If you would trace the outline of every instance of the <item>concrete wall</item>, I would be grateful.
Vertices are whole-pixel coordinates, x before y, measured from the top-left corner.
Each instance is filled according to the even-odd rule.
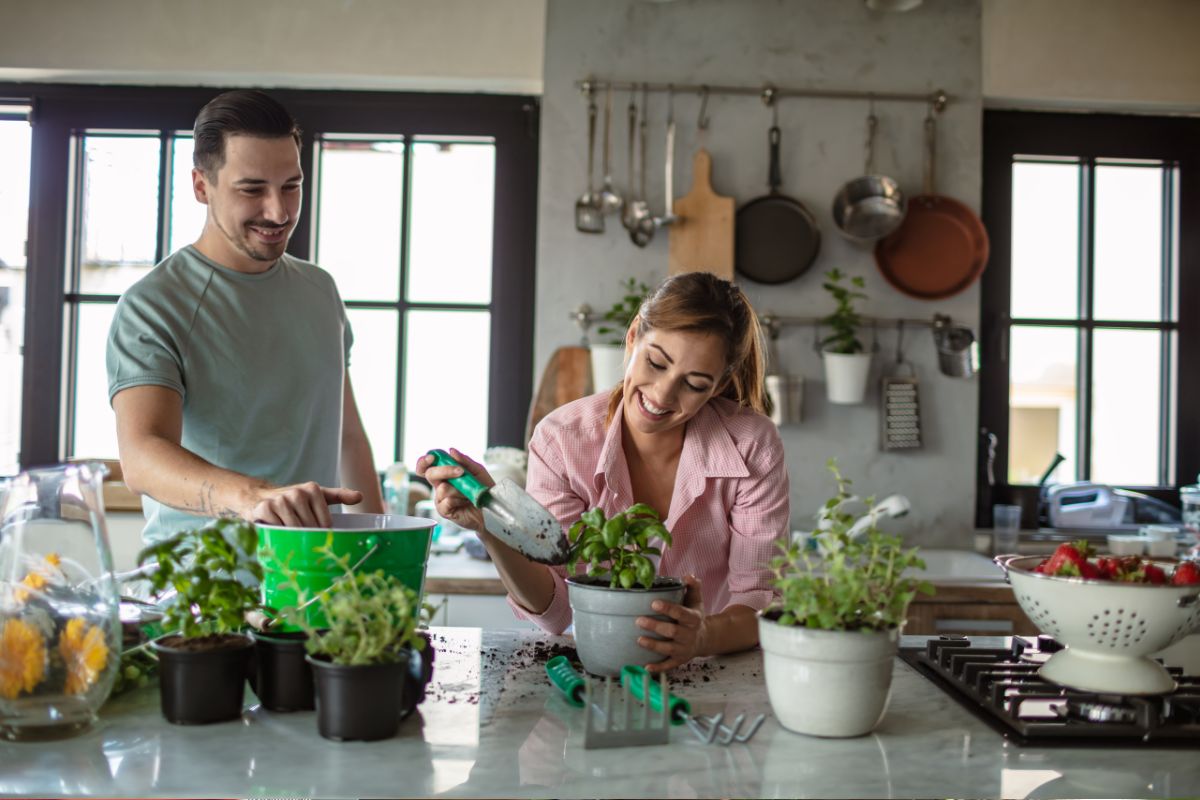
[[[988,106],[1121,110],[1200,112],[1200,51],[1195,40],[1200,28],[1200,2],[1186,0],[983,0],[983,88]]]
[[[398,89],[532,93],[541,91],[545,0],[0,0],[0,80],[133,83],[138,84],[289,86],[299,88]]]
[[[600,3],[548,0],[539,217],[536,364],[543,365],[555,347],[576,342],[579,333],[566,315],[582,301],[601,308],[617,297],[619,280],[631,275],[653,283],[667,272],[667,235],[658,236],[645,250],[634,247],[617,223],[601,236],[580,234],[573,229],[572,205],[584,187],[587,108],[574,82],[590,74],[618,79],[758,86],[768,81],[784,86],[926,92],[941,87],[955,97],[939,124],[939,189],[977,209],[980,196],[980,4],[975,0],[931,0],[908,14],[878,14],[855,2],[781,0],[678,0],[670,3],[618,0]],[[904,492],[913,500],[913,513],[897,525],[916,543],[971,546],[977,414],[977,384],[939,375],[930,331],[908,331],[906,355],[918,364],[926,448],[904,456],[880,453],[878,391],[862,406],[831,406],[825,402],[822,369],[810,329],[786,329],[779,342],[783,367],[806,377],[805,420],[782,430],[792,476],[793,524],[804,527],[832,487],[823,464],[834,455],[864,493]],[[867,279],[865,312],[875,316],[931,318],[938,311],[977,326],[978,286],[942,302],[912,300],[890,288],[878,273],[870,251],[841,240],[831,221],[830,204],[841,183],[862,173],[866,102],[789,98],[780,103],[785,191],[805,203],[818,219],[824,239],[821,255],[807,274],[777,287],[743,284],[758,310],[793,315],[824,315],[833,304],[821,287],[821,273],[833,267]],[[716,191],[746,201],[766,191],[768,111],[756,97],[711,97],[708,143],[713,159]],[[895,177],[913,194],[920,189],[923,104],[879,103],[877,168]],[[699,97],[677,96],[675,108],[680,127],[676,160],[677,196],[689,188]],[[661,209],[665,97],[651,97],[651,205]],[[625,189],[624,95],[617,96],[615,169],[621,189]],[[894,357],[895,330],[879,332],[880,363]]]

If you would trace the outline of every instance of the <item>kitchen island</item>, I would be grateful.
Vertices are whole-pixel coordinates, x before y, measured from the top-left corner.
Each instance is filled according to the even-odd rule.
[[[1200,795],[1200,761],[1194,749],[1086,747],[1082,748],[1019,747],[1006,741],[915,670],[898,661],[889,711],[873,735],[851,740],[816,739],[787,732],[770,716],[759,651],[699,661],[673,674],[672,690],[690,700],[696,712],[768,712],[767,722],[749,744],[701,745],[684,725],[673,729],[669,746],[591,750],[582,748],[582,712],[566,703],[548,683],[542,664],[572,640],[528,631],[434,628],[435,670],[425,701],[393,739],[370,743],[335,743],[318,737],[314,713],[274,713],[263,710],[250,692],[241,721],[186,728],[167,724],[159,714],[157,689],[142,689],[111,700],[94,729],[73,739],[39,743],[0,743],[0,795],[360,797],[382,796],[597,797],[1171,797]]]

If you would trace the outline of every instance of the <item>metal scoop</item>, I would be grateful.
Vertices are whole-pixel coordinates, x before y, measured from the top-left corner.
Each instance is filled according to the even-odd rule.
[[[559,520],[510,479],[503,479],[491,487],[485,486],[472,475],[464,470],[464,474],[448,482],[482,511],[488,532],[533,561],[551,565],[566,564],[570,553],[570,544]],[[437,449],[428,451],[436,466],[462,466],[445,451]]]

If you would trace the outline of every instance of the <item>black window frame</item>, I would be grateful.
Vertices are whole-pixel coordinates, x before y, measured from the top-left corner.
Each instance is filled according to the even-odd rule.
[[[306,176],[313,176],[314,140],[322,134],[362,134],[404,137],[404,233],[408,226],[413,141],[426,136],[492,139],[496,147],[488,422],[488,444],[523,447],[525,422],[532,393],[538,155],[540,101],[537,97],[518,95],[279,89],[267,89],[291,111],[303,131],[301,163]],[[32,144],[20,468],[57,462],[63,458],[71,376],[63,369],[73,337],[65,340],[67,302],[111,299],[67,292],[68,244],[78,232],[69,217],[72,136],[87,130],[190,130],[200,108],[214,96],[233,87],[154,87],[0,83],[0,96],[31,104]],[[401,291],[397,302],[347,301],[347,307],[399,309],[396,450],[403,434],[404,310],[480,309],[474,304],[408,302]],[[305,180],[302,205],[308,216],[298,225],[287,248],[295,256],[310,260],[315,181]],[[409,253],[402,243],[401,287]],[[160,255],[164,235],[160,221]]]
[[[1010,327],[1012,164],[1020,156],[1080,159],[1085,168],[1099,160],[1159,161],[1174,168],[1175,216],[1163,224],[1175,226],[1178,248],[1175,259],[1166,259],[1175,266],[1177,320],[1128,326],[1176,331],[1174,396],[1163,398],[1175,408],[1175,429],[1171,440],[1163,443],[1174,448],[1174,473],[1157,486],[1126,486],[1178,505],[1178,485],[1191,483],[1200,470],[1200,417],[1191,412],[1200,401],[1200,320],[1195,311],[1200,308],[1200,119],[1116,114],[985,110],[983,121],[983,182],[982,215],[991,240],[991,257],[981,287],[981,357],[976,519],[977,527],[991,527],[991,504],[1001,502],[1021,504],[1025,527],[1039,526],[1037,486],[1008,483],[1010,366],[1008,348]],[[1084,260],[1084,277],[1091,274],[1090,234],[1093,229],[1088,207],[1083,208],[1080,258]],[[1090,305],[1085,320],[1020,320],[1016,322],[1093,328]],[[1090,397],[1081,399],[1081,415],[1087,414],[1080,438],[1090,439]],[[988,468],[989,433],[997,436],[992,485]],[[1090,380],[1090,361],[1079,370]],[[1080,391],[1090,393],[1091,386],[1081,382]],[[1090,442],[1082,441],[1083,452],[1090,452]],[[1090,353],[1080,352],[1081,362],[1090,359]],[[1080,293],[1090,293],[1090,287],[1081,284]]]

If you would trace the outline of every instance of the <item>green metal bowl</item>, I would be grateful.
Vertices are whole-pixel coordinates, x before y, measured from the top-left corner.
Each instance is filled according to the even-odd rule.
[[[393,575],[423,598],[423,585],[435,521],[426,518],[379,514],[334,513],[331,528],[298,528],[257,523],[259,553],[264,572],[262,587],[264,605],[275,610],[298,605],[296,587],[289,584],[292,577],[309,599],[329,588],[340,575],[338,568],[318,552],[331,538],[334,554],[348,557],[356,572],[381,570],[386,574]],[[326,623],[317,603],[313,603],[306,611],[310,623],[319,628]]]

